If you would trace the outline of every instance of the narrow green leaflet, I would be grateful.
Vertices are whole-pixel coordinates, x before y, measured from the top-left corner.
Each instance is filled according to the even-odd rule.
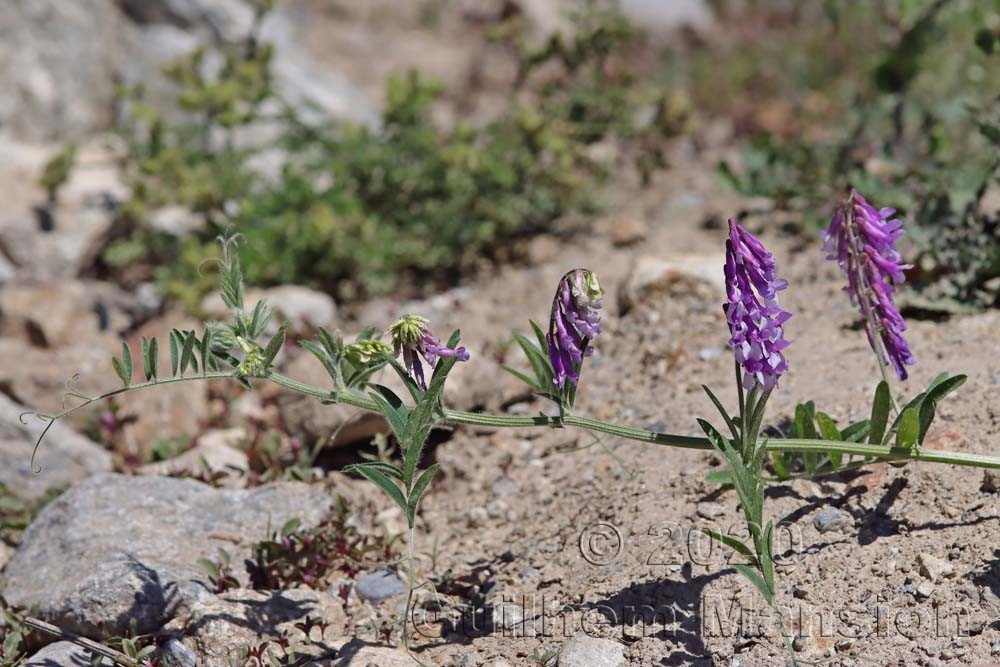
[[[125,387],[130,386],[133,368],[132,363],[131,353],[127,344],[122,342],[122,358],[112,357],[112,364],[116,373],[122,381]]]
[[[388,477],[384,473],[373,467],[360,465],[352,467],[352,469],[365,477],[381,489],[405,512],[407,511],[407,502],[400,488]]]
[[[417,385],[404,366],[398,362],[395,358],[389,357],[386,360],[392,367],[403,382],[415,403],[419,402],[423,396],[423,392]]]
[[[901,416],[896,434],[896,447],[905,448],[910,448],[918,442],[920,427],[918,411],[912,407],[905,409]]]
[[[286,320],[280,326],[276,334],[272,337],[264,351],[264,358],[266,366],[270,367],[273,361],[281,349],[285,339],[288,324]]]
[[[210,352],[211,346],[211,329],[206,329],[200,344],[199,354],[201,359],[202,373],[205,374],[209,371],[209,365],[212,361],[212,357]]]
[[[812,401],[807,404],[798,404],[795,410],[794,429],[798,438],[817,439],[817,434],[814,423],[814,411],[812,408]],[[803,454],[803,460],[807,474],[811,475],[816,471],[818,458],[816,453],[812,452],[807,452]]]
[[[527,385],[533,390],[537,392],[545,391],[538,384],[536,380],[530,378],[523,373],[506,365],[502,365],[500,367]]]
[[[363,388],[369,384],[372,377],[385,366],[387,362],[382,361],[373,364],[352,374],[346,381],[346,388]]]
[[[919,429],[918,442],[922,443],[935,415],[938,402],[962,385],[968,377],[964,375],[957,375],[943,379],[938,379],[929,387],[919,408]]]
[[[407,509],[407,516],[409,525],[413,526],[414,522],[416,510],[427,488],[439,469],[439,464],[435,463],[427,468],[417,479],[409,493]]]
[[[532,342],[522,335],[515,333],[514,338],[525,354],[538,381],[538,386],[545,386],[552,378],[552,371],[547,358]]]
[[[774,566],[772,549],[773,547],[773,522],[769,521],[760,540],[760,547],[759,551],[760,567],[764,581],[769,590],[773,591],[775,589],[774,574]]]
[[[873,403],[870,421],[870,427],[868,440],[869,444],[883,444],[891,403],[890,389],[888,383],[883,380],[877,386]]]
[[[323,347],[329,355],[331,359],[335,359],[340,353],[343,346],[341,341],[338,335],[331,334],[326,328],[320,327],[317,334]]]
[[[546,353],[548,349],[548,344],[546,336],[539,325],[532,320],[528,320],[538,342],[538,349]]]
[[[842,441],[842,435],[831,417],[827,414],[823,412],[817,412],[815,417],[820,433],[825,440]],[[831,465],[835,469],[839,468],[842,462],[842,452],[831,452],[829,455]]]
[[[405,449],[408,445],[408,417],[407,410],[391,390],[380,385],[376,385],[373,387],[383,393],[370,392],[369,395],[378,406],[392,429],[401,447]],[[395,404],[391,402],[394,398]]]
[[[261,335],[271,318],[271,314],[264,300],[260,300],[256,304],[252,312],[250,320],[246,332],[248,337],[254,340]]]
[[[735,450],[713,425],[702,419],[697,419],[699,424],[715,448],[729,464],[729,469],[733,485],[744,507],[748,508],[756,506],[750,494],[752,489],[756,489],[756,483],[752,480],[740,456]]]
[[[151,379],[152,375],[149,363],[149,343],[145,336],[141,336],[141,356],[143,364],[144,376],[147,382]]]
[[[756,587],[768,603],[773,606],[773,596],[759,573],[750,567],[744,564],[732,564],[735,569]]]
[[[117,357],[113,357],[111,362],[116,373],[123,382],[124,386],[128,387],[130,383],[130,377],[122,361]]]
[[[149,370],[150,374],[153,379],[157,379],[158,375],[158,342],[155,337],[150,340],[147,357],[146,365]]]
[[[349,465],[344,468],[342,472],[359,472],[358,468],[369,468],[374,469],[389,476],[402,481],[403,477],[402,471],[398,468],[390,464],[381,462],[373,461]]]
[[[334,387],[338,386],[339,375],[335,369],[327,352],[312,342],[307,340],[300,340],[299,345],[311,353],[317,358],[334,381]]]
[[[197,337],[194,331],[188,331],[184,337],[183,344],[180,357],[179,366],[180,375],[183,376],[188,366],[192,362],[193,358],[194,346],[197,340]]]
[[[703,384],[701,386],[725,421],[733,437],[733,442],[738,442],[740,439],[739,431],[733,419],[716,396],[710,389],[710,388]]]
[[[234,253],[230,256],[230,244],[234,244],[234,239],[221,239],[224,253],[223,259],[220,263],[219,280],[219,285],[222,298],[226,306],[232,310],[242,311],[244,307],[243,292],[243,276],[238,253]]]
[[[705,481],[710,484],[732,485],[733,483],[732,475],[728,469],[723,469],[710,472],[705,477]]]
[[[846,442],[860,442],[866,438],[870,432],[871,424],[870,420],[866,419],[849,425],[842,430],[842,439]]]
[[[180,345],[178,341],[180,334],[175,328],[169,335],[169,343],[171,363],[171,376],[177,376],[180,354]]]
[[[750,548],[736,538],[731,536],[722,534],[712,530],[706,529],[699,529],[711,538],[731,548],[738,553],[747,558],[752,564],[757,561],[756,557]]]

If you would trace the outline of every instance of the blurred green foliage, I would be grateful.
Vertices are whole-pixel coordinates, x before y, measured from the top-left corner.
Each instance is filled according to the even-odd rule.
[[[190,279],[216,251],[215,236],[229,228],[242,235],[246,278],[256,284],[294,283],[310,285],[349,299],[385,293],[399,286],[451,281],[460,273],[517,256],[517,241],[557,225],[570,231],[601,205],[600,186],[612,172],[604,145],[611,142],[613,158],[627,152],[644,179],[661,163],[660,140],[680,130],[685,108],[663,92],[640,87],[626,56],[639,37],[619,14],[593,5],[578,13],[573,37],[556,36],[541,47],[530,47],[517,17],[495,26],[490,38],[507,46],[518,72],[506,109],[488,121],[442,127],[431,118],[443,87],[415,71],[388,80],[387,101],[377,128],[315,121],[308,111],[288,105],[274,90],[269,69],[274,51],[254,34],[224,50],[222,66],[208,68],[206,51],[201,48],[170,65],[165,72],[177,86],[176,109],[161,111],[148,104],[141,88],[120,91],[127,114],[120,128],[128,149],[123,165],[133,195],[120,209],[116,238],[103,255],[106,268],[121,275],[148,266],[168,295],[194,305],[212,287],[212,276]],[[169,234],[148,222],[163,207],[182,207],[205,223],[193,234]],[[261,163],[281,166],[264,176]]]
[[[906,256],[916,265],[909,275],[919,290],[907,297],[919,310],[955,312],[969,307],[1000,305],[1000,211],[983,196],[1000,182],[1000,87],[1000,50],[996,46],[1000,29],[1000,1],[972,2],[965,0],[901,0],[885,3],[860,3],[847,8],[842,3],[826,2],[822,18],[802,12],[770,31],[759,54],[752,45],[742,52],[746,81],[772,81],[768,91],[794,101],[786,112],[792,132],[772,127],[755,135],[739,159],[720,164],[721,178],[743,194],[768,196],[776,208],[797,212],[810,232],[826,224],[835,203],[852,185],[879,206],[894,206],[907,221]],[[773,42],[780,42],[787,75],[782,78]],[[804,70],[798,66],[804,53],[820,64]]]

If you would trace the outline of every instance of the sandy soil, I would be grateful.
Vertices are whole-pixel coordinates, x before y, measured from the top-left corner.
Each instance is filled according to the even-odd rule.
[[[581,633],[623,641],[630,665],[779,665],[788,656],[780,631],[749,585],[728,566],[730,556],[692,530],[707,526],[740,529],[736,495],[703,480],[720,463],[712,454],[631,443],[604,436],[602,445],[582,431],[496,431],[461,428],[435,450],[444,471],[423,506],[420,575],[438,581],[440,611],[428,614],[421,653],[436,663],[468,665],[542,664],[531,657],[559,649],[566,637]],[[783,528],[778,547],[786,553],[778,575],[788,631],[799,659],[837,665],[988,664],[1000,639],[997,496],[980,490],[983,471],[923,464],[895,468],[884,464],[824,478],[772,484],[764,512]],[[710,384],[726,403],[736,402],[720,293],[707,300],[703,294],[676,295],[620,313],[615,293],[639,255],[673,258],[718,254],[721,274],[722,227],[704,222],[739,210],[740,202],[720,191],[707,169],[675,169],[623,215],[640,216],[649,227],[648,238],[637,246],[616,248],[601,234],[562,246],[551,262],[532,268],[508,268],[468,286],[476,301],[487,303],[493,321],[476,322],[466,333],[525,329],[525,318],[546,319],[551,287],[566,269],[584,265],[597,272],[608,291],[605,331],[585,369],[577,413],[675,433],[696,434],[695,417],[717,417],[698,385]],[[782,301],[795,315],[788,325],[790,369],[769,405],[768,424],[789,420],[796,402],[811,399],[841,424],[865,417],[878,376],[873,357],[843,293],[837,268],[824,261],[818,242],[802,246],[767,230],[762,234],[790,283]],[[928,446],[987,453],[996,450],[1000,385],[1000,313],[989,312],[944,323],[911,321],[908,337],[919,362],[908,382],[894,385],[901,394],[914,395],[940,371],[968,373],[969,380],[940,410]],[[922,555],[945,560],[954,571],[933,581],[920,572]],[[812,520],[825,507],[841,511],[834,529],[820,534]],[[466,611],[477,604],[493,605],[493,618]],[[542,402],[510,406],[513,412],[538,412]],[[451,316],[461,323],[461,306]]]

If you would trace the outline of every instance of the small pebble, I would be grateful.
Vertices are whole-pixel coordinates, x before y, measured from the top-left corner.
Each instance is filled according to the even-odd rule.
[[[813,526],[821,533],[825,533],[833,531],[845,532],[852,527],[852,522],[848,516],[836,508],[832,507],[825,507],[816,514],[813,518]]]
[[[928,554],[920,554],[918,558],[920,574],[932,582],[935,582],[942,578],[954,575],[954,567],[948,562],[944,560]]]
[[[394,573],[386,570],[381,570],[376,572],[364,575],[358,578],[355,584],[355,591],[360,598],[373,602],[379,602],[407,592],[407,588],[403,581]]]
[[[697,515],[707,519],[713,519],[723,515],[725,513],[725,509],[721,505],[714,503],[702,503],[697,510]]]

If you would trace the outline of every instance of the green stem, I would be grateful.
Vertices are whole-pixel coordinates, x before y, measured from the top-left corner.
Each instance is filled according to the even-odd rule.
[[[24,412],[18,419],[25,424],[23,416],[33,414],[48,422],[38,437],[31,455],[30,466],[33,472],[38,473],[42,470],[35,467],[35,458],[38,448],[48,431],[57,420],[70,415],[94,403],[109,399],[119,395],[138,390],[161,385],[194,380],[221,379],[232,379],[236,376],[234,371],[216,372],[187,376],[176,376],[168,378],[151,380],[143,383],[127,385],[94,397],[89,397],[72,390],[69,395],[82,399],[81,403],[53,415],[49,415],[32,411]]]
[[[540,415],[528,417],[505,416],[450,410],[445,410],[445,421],[453,424],[505,428],[556,427],[560,425],[604,433],[639,442],[686,449],[713,450],[708,438],[661,433],[570,415],[564,417]],[[767,440],[766,447],[767,451],[818,453],[838,452],[849,455],[874,457],[883,461],[915,461],[1000,469],[1000,457],[922,448],[918,451],[872,444],[812,439],[781,438]],[[334,401],[377,412],[377,406],[369,399],[347,392],[333,392],[300,382],[272,372],[268,378],[282,386],[323,399]]]
[[[707,438],[655,432],[572,415],[563,417],[540,415],[527,417],[494,415],[451,410],[445,410],[444,419],[450,424],[501,428],[574,427],[656,445],[709,451],[713,449]],[[986,468],[1000,469],[1000,457],[923,448],[917,449],[889,448],[874,444],[807,439],[768,439],[766,446],[767,451],[819,453],[839,452],[848,455],[874,457],[880,461],[917,461]],[[166,384],[189,381],[236,378],[236,373],[229,371],[160,379],[119,388],[94,397],[79,396],[83,402],[54,415],[39,415],[50,422],[39,436],[39,442],[55,421],[99,401],[132,391]],[[265,378],[291,390],[327,401],[341,403],[377,413],[377,405],[368,398],[349,392],[338,392],[307,384],[273,372]]]

